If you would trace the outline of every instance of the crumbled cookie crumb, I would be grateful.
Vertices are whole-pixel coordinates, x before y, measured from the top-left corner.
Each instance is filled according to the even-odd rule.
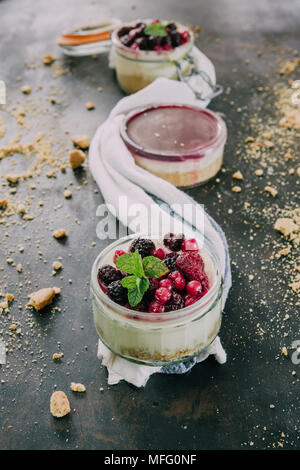
[[[75,146],[83,150],[85,150],[89,148],[90,144],[90,140],[89,136],[83,134],[79,134],[72,137],[72,141],[74,145]]]
[[[69,153],[69,162],[72,169],[75,169],[81,166],[84,162],[86,157],[84,152],[83,151],[79,149],[75,149]]]
[[[80,383],[76,383],[72,382],[70,386],[70,389],[75,392],[84,392],[86,391],[86,387],[82,384]]]
[[[70,199],[72,196],[72,192],[69,190],[65,190],[64,192],[64,196],[66,199]]]
[[[285,356],[287,357],[288,356],[288,352],[286,347],[284,345],[281,349],[281,353]]]
[[[274,228],[279,231],[286,237],[287,237],[295,231],[299,230],[299,226],[294,223],[292,219],[288,218],[278,218],[275,223]]]
[[[53,270],[54,269],[57,271],[62,269],[63,267],[62,263],[58,261],[55,261],[52,266],[53,266]]]
[[[64,355],[64,353],[54,353],[52,357],[54,359],[52,360],[57,360],[62,358]]]
[[[50,411],[53,416],[59,418],[64,416],[70,413],[71,410],[69,401],[66,395],[63,391],[56,391],[51,395],[50,402]]]
[[[23,94],[30,94],[31,92],[31,87],[29,85],[25,85],[21,87],[21,90]]]
[[[239,186],[233,186],[232,189],[233,192],[238,193],[242,191],[241,187]]]
[[[42,309],[48,305],[51,304],[55,296],[55,295],[60,293],[60,289],[55,287],[53,288],[44,288],[32,293],[28,296],[30,299],[28,305],[33,307],[38,311]]]
[[[87,105],[85,105],[87,110],[91,110],[95,109],[95,104],[91,101],[90,101],[85,104]]]
[[[274,188],[270,186],[267,186],[263,189],[274,197],[278,194],[278,193],[277,189]]]
[[[243,180],[243,176],[240,170],[236,171],[232,176],[232,178],[239,180]]]
[[[256,170],[255,171],[255,175],[258,176],[263,176],[264,173],[262,169],[258,169]]]
[[[52,56],[53,55],[47,54],[49,55],[45,55],[43,58],[43,63],[46,65],[50,65],[57,59]]]
[[[67,237],[67,233],[66,230],[62,229],[57,229],[57,230],[52,233],[54,234],[52,234],[54,238],[59,239],[66,237]]]

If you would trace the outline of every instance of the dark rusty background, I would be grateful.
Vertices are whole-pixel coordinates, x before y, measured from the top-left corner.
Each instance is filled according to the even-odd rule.
[[[108,242],[96,239],[96,207],[102,202],[101,195],[93,192],[96,187],[88,171],[68,172],[51,179],[42,176],[36,180],[33,208],[37,216],[35,221],[1,227],[0,265],[6,268],[0,272],[1,290],[16,292],[17,284],[26,278],[32,280],[32,288],[59,284],[63,293],[55,303],[63,310],[52,315],[48,309],[43,315],[35,315],[36,328],[28,337],[30,343],[8,355],[9,368],[0,367],[0,449],[207,449],[276,448],[282,444],[284,448],[299,448],[299,381],[291,372],[299,367],[280,354],[283,331],[278,316],[289,313],[287,347],[299,336],[299,321],[292,301],[282,305],[283,292],[272,271],[260,271],[261,262],[270,258],[271,248],[263,245],[267,234],[279,237],[260,215],[260,209],[271,203],[262,190],[264,183],[258,182],[241,155],[235,156],[236,145],[248,135],[237,106],[250,116],[260,107],[262,114],[273,112],[272,98],[264,97],[256,91],[257,85],[266,86],[277,80],[276,61],[279,55],[288,58],[299,45],[300,1],[283,2],[279,0],[225,1],[174,0],[154,1],[136,0],[136,9],[130,8],[130,1],[114,0],[110,2],[77,0],[42,2],[30,0],[1,0],[0,5],[0,78],[6,81],[9,104],[27,102],[20,92],[21,84],[44,85],[39,95],[42,108],[54,88],[63,90],[62,102],[44,116],[50,128],[54,125],[55,136],[71,149],[70,135],[80,132],[91,136],[117,101],[123,96],[115,80],[114,72],[107,67],[107,57],[64,59],[55,44],[55,38],[67,27],[107,17],[118,17],[126,21],[141,17],[171,18],[202,27],[197,43],[215,64],[219,82],[231,90],[226,101],[220,96],[210,107],[224,113],[229,132],[224,165],[227,171],[217,176],[221,179],[187,192],[201,202],[226,231],[233,261],[233,286],[225,309],[221,338],[228,355],[228,364],[220,366],[212,358],[197,366],[186,376],[153,376],[143,391],[124,383],[108,388],[105,370],[96,358],[97,336],[93,325],[88,282],[92,263],[96,255]],[[57,421],[49,414],[49,399],[55,385],[68,393],[74,413]],[[41,64],[42,56],[50,53],[60,58],[60,64],[70,67],[72,72],[55,79],[49,69]],[[16,252],[12,257],[23,264],[24,272],[19,278],[14,269],[6,264],[7,251],[20,242],[26,247],[23,254]],[[231,174],[239,168],[245,176],[242,194],[233,194]],[[27,314],[18,312],[18,303],[25,305],[29,289],[25,287],[10,311],[21,324]],[[295,178],[291,176],[288,187],[278,196],[282,208],[295,191]],[[50,234],[59,226],[66,228],[70,234],[65,244],[58,244]],[[82,188],[79,192],[73,188],[73,199],[67,202],[63,197],[64,186],[71,180]],[[54,279],[50,276],[52,262],[59,256],[63,257],[64,270]],[[87,390],[85,396],[69,392],[70,381],[85,383]],[[246,200],[258,209],[253,220],[242,211]],[[254,242],[249,241],[250,227],[256,221],[264,225],[257,233]],[[57,351],[57,340],[65,356],[60,363],[53,363],[52,354]],[[19,200],[27,193],[27,182],[17,188]],[[96,110],[89,112],[85,109],[86,101],[94,101]],[[11,126],[5,138],[6,143],[16,134]],[[257,334],[257,323],[266,331],[262,337]],[[46,201],[43,210],[38,210],[38,199]],[[24,61],[38,64],[37,68],[25,67]],[[257,57],[256,49],[263,49],[263,57]],[[249,284],[248,275],[254,273],[254,281]],[[81,185],[84,178],[88,179],[89,185]],[[266,306],[260,303],[259,299],[266,299]],[[103,87],[103,93],[96,91],[99,86]],[[35,135],[35,127],[28,134]],[[39,127],[39,116],[34,124]],[[62,209],[52,210],[60,204]]]

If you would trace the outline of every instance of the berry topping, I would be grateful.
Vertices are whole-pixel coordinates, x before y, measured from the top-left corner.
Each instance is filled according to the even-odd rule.
[[[179,274],[174,280],[174,286],[177,290],[182,291],[185,289],[186,283],[186,282],[182,274],[180,272]]]
[[[97,278],[98,276],[98,280],[99,284],[100,282],[107,286],[108,285],[113,282],[121,279],[122,275],[121,271],[110,265],[103,265],[98,271]]]
[[[174,251],[178,251],[181,249],[184,239],[185,238],[183,234],[179,234],[169,233],[165,235],[163,241],[165,246],[169,248],[170,250]]]
[[[173,290],[173,284],[171,280],[169,279],[162,279],[159,283],[159,287],[162,287],[167,289],[171,291]]]
[[[195,252],[186,252],[180,255],[179,255],[176,261],[176,266],[185,274],[186,274],[186,270],[194,266],[202,270],[204,269],[204,263],[199,253]]]
[[[195,266],[191,266],[190,268],[186,269],[185,274],[190,281],[195,280],[200,282],[202,286],[202,289],[208,289],[208,286],[209,284],[207,276],[199,267]]]
[[[127,289],[123,287],[120,280],[118,280],[109,284],[107,293],[110,298],[115,302],[119,304],[125,304],[127,301]]]
[[[154,20],[148,24],[140,22],[133,26],[123,26],[118,32],[118,36],[122,44],[133,49],[162,51],[165,50],[171,50],[189,41],[190,35],[188,31],[179,32],[176,24],[172,22],[167,24],[163,24],[158,20]]]
[[[192,296],[197,296],[201,293],[202,289],[202,283],[196,280],[193,280],[188,283],[186,287],[187,294],[188,294]]]
[[[138,238],[133,241],[130,246],[130,252],[134,253],[137,249],[142,258],[143,258],[150,255],[153,250],[155,250],[155,246],[152,240],[143,238]]]
[[[116,259],[120,256],[122,256],[122,255],[127,253],[123,250],[116,250],[114,255],[113,262],[116,263]]]
[[[182,250],[186,252],[189,251],[199,251],[199,249],[197,241],[194,239],[190,239],[188,240],[184,240],[182,244]]]
[[[176,264],[176,262],[178,255],[176,252],[172,252],[167,254],[164,260],[164,263],[170,271],[173,271],[177,269]]]
[[[163,313],[165,309],[164,305],[159,302],[155,301],[154,301],[150,303],[148,310],[149,313]]]
[[[192,296],[187,294],[186,296],[185,294],[184,302],[185,300],[185,305],[186,307],[193,304],[198,300],[199,300],[200,297]]]
[[[154,250],[151,253],[152,256],[155,256],[162,260],[164,260],[165,256],[165,253],[163,249],[159,248]]]
[[[156,290],[155,295],[155,299],[159,302],[163,304],[167,303],[171,298],[172,296],[172,294],[169,289],[168,289],[164,287],[160,287]]]
[[[175,292],[173,294],[172,300],[165,306],[165,310],[168,312],[176,310],[178,310],[185,307],[185,302],[183,298],[179,293]]]

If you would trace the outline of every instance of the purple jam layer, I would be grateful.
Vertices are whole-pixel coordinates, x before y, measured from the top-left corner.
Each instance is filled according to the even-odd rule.
[[[182,160],[194,158],[199,158],[204,155],[206,150],[216,142],[219,132],[219,128],[218,121],[214,114],[206,110],[182,105],[162,105],[158,106],[152,106],[132,114],[127,120],[125,129],[128,139],[125,138],[127,145],[133,150],[149,158],[158,158],[161,160]]]

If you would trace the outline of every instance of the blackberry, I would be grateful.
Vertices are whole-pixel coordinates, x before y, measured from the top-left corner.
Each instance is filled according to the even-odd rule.
[[[173,251],[178,251],[181,249],[182,243],[185,238],[184,234],[179,234],[169,233],[165,235],[163,241],[165,246],[172,250]]]
[[[164,260],[163,261],[166,266],[167,266],[170,271],[174,271],[177,270],[176,263],[177,257],[178,257],[177,253],[173,252],[168,254],[167,254]]]
[[[108,265],[104,265],[100,268],[99,268],[97,276],[99,281],[106,285],[108,285],[113,282],[121,279],[122,278],[122,274],[119,270],[112,266],[107,264]]]
[[[158,279],[154,278],[149,278],[149,287],[145,294],[144,300],[147,302],[149,302],[153,300],[155,295],[155,291],[157,290],[159,286],[159,282]]]
[[[107,293],[110,298],[115,302],[119,304],[125,304],[127,300],[127,289],[123,287],[120,280],[116,280],[109,284]]]
[[[184,308],[185,304],[185,302],[183,298],[179,293],[175,292],[173,292],[173,294],[172,298],[165,306],[165,311],[169,312],[181,309],[182,308]]]
[[[148,256],[150,256],[151,252],[155,249],[155,246],[152,240],[149,239],[139,238],[133,241],[130,246],[130,252],[134,252],[137,250],[142,258]]]
[[[181,34],[178,32],[175,31],[171,33],[172,41],[173,48],[174,47],[179,47],[177,46],[181,45]]]
[[[118,32],[118,34],[119,38],[123,36],[128,34],[131,28],[126,26],[122,27]]]

